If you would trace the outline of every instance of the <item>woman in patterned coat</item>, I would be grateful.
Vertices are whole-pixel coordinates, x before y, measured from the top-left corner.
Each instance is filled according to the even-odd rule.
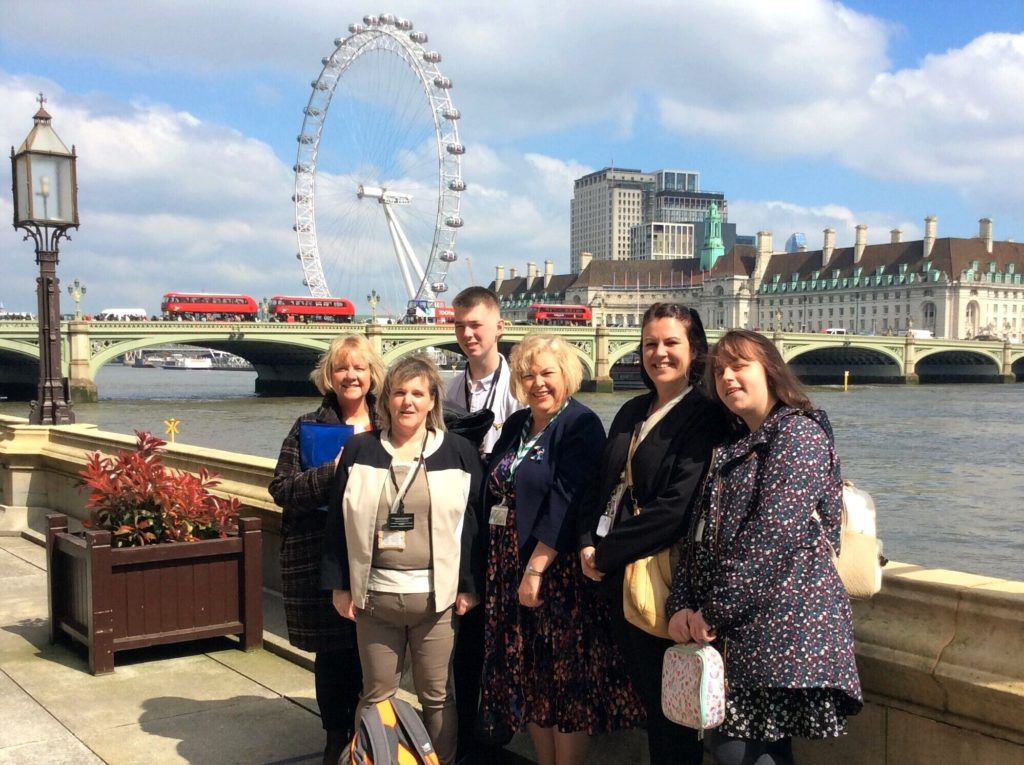
[[[353,334],[335,338],[309,377],[324,396],[318,409],[300,416],[284,440],[274,475],[268,489],[275,502],[283,508],[282,521],[281,578],[289,640],[297,648],[315,653],[314,672],[317,701],[327,738],[323,762],[334,765],[351,736],[362,680],[353,622],[342,618],[333,607],[331,591],[322,589],[320,566],[327,505],[339,455],[319,465],[301,465],[299,434],[301,423],[350,424],[358,432],[374,429],[375,393],[380,390],[385,370],[382,361],[363,336]]]
[[[713,642],[725,658],[727,689],[726,720],[712,738],[712,750],[719,765],[738,763],[793,763],[791,737],[821,738],[843,734],[847,716],[860,712],[862,697],[855,661],[852,616],[846,592],[831,560],[829,544],[839,550],[842,495],[840,468],[828,419],[823,411],[814,409],[771,341],[755,333],[736,329],[727,333],[708,355],[708,388],[742,423],[740,436],[715,452],[668,604],[670,637],[680,642]]]

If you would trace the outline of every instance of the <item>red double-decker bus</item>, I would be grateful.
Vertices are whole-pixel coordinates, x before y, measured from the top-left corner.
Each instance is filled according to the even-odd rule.
[[[181,293],[171,292],[164,295],[161,307],[163,319],[185,321],[222,321],[256,320],[258,312],[257,302],[249,295],[232,294]]]
[[[349,301],[343,298],[328,298],[275,296],[269,300],[269,320],[278,322],[335,323],[351,323],[355,314],[355,306]]]
[[[446,304],[440,301],[436,301],[434,308],[434,320],[436,324],[443,324],[454,323],[455,317],[454,307]]]
[[[592,313],[588,306],[578,305],[531,304],[528,310],[528,320],[533,323],[548,325],[587,325],[591,323]]]

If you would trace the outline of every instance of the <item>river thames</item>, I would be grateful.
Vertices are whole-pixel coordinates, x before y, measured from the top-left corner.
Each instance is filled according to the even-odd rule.
[[[811,400],[828,412],[834,427],[844,476],[872,494],[878,508],[878,523],[887,556],[899,561],[1024,581],[1024,385],[943,385],[939,386],[859,386],[846,391],[830,387],[810,388]],[[75,405],[77,422],[96,424],[100,429],[130,434],[134,428],[165,434],[164,419],[179,418],[179,442],[275,458],[285,434],[298,414],[315,408],[316,398],[258,398],[253,393],[254,371],[177,371],[109,366],[102,369],[97,378],[100,403]],[[599,414],[607,426],[622,403],[637,392],[579,394],[578,398]],[[26,402],[2,402],[0,413],[27,417]]]

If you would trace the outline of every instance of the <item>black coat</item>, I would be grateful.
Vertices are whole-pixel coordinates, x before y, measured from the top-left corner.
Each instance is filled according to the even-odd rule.
[[[677,542],[687,529],[693,506],[714,447],[726,439],[728,431],[724,409],[709,399],[702,389],[694,388],[653,428],[636,450],[632,463],[633,493],[641,512],[635,516],[624,506],[610,533],[602,539],[595,534],[599,520],[624,468],[632,435],[636,426],[645,420],[656,395],[652,392],[632,399],[622,406],[613,421],[595,480],[591,484],[582,504],[578,529],[580,546],[596,546],[595,565],[604,573],[619,572],[630,562],[659,551]]]

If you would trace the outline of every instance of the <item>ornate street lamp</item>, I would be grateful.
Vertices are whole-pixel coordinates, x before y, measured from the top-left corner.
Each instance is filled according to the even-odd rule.
[[[80,309],[80,302],[82,297],[86,295],[87,291],[86,285],[76,278],[71,285],[68,286],[68,292],[75,303],[75,320],[81,320],[82,316]]]
[[[62,375],[60,336],[59,282],[57,278],[58,244],[61,237],[68,238],[67,229],[79,227],[77,203],[76,156],[74,146],[70,152],[50,126],[51,117],[43,107],[45,99],[40,92],[40,106],[34,117],[34,126],[17,152],[11,149],[14,210],[13,227],[27,231],[24,239],[34,239],[40,275],[37,283],[40,367],[37,399],[32,404],[30,419],[31,424],[66,424],[75,422],[69,399],[68,382]]]
[[[377,318],[377,308],[381,298],[375,290],[371,290],[370,294],[367,295],[367,300],[371,308],[372,315],[371,320],[372,323],[376,324]]]

